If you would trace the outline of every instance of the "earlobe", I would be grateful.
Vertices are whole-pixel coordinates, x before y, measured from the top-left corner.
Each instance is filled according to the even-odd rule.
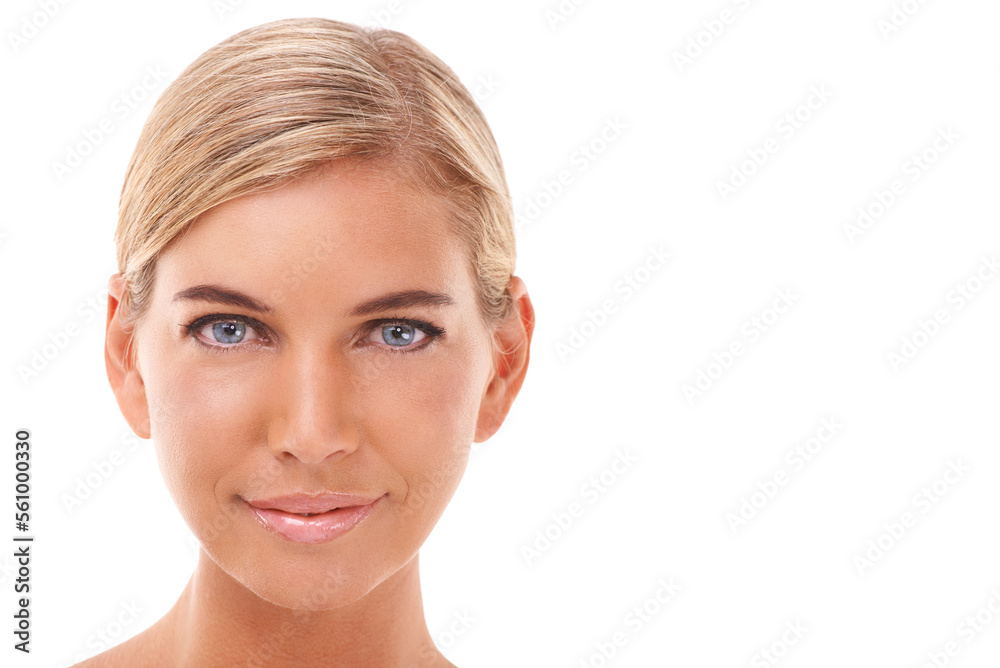
[[[121,274],[117,273],[110,278],[108,286],[108,304],[106,330],[105,359],[108,378],[122,414],[136,435],[144,439],[149,439],[151,434],[148,405],[144,384],[131,348],[135,345],[134,336],[134,323],[123,323],[120,307],[125,284]]]
[[[488,440],[502,425],[523,383],[527,370],[530,354],[530,344],[535,322],[534,310],[524,282],[518,276],[513,276],[508,286],[508,291],[515,306],[509,318],[501,324],[496,333],[495,370],[486,389],[480,408],[474,441],[478,443]]]

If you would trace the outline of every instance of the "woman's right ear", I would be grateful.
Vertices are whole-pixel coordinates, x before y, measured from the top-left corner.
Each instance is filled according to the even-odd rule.
[[[144,385],[133,350],[136,343],[134,339],[134,323],[123,323],[120,308],[125,282],[120,272],[111,276],[108,285],[108,294],[105,356],[107,375],[121,412],[136,435],[144,439],[150,439],[149,409]]]

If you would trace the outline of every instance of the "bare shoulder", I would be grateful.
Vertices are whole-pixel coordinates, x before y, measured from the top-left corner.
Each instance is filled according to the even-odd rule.
[[[70,667],[71,668],[168,668],[172,665],[154,625],[131,638],[103,652]]]

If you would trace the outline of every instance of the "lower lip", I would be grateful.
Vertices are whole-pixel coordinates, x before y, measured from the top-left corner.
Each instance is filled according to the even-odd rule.
[[[309,516],[305,516],[274,509],[264,509],[249,505],[250,509],[265,528],[292,542],[312,544],[328,542],[348,532],[360,523],[372,512],[381,497],[370,504],[334,510],[325,513]]]

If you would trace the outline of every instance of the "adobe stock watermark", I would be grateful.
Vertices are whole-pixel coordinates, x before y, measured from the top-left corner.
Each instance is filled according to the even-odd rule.
[[[1000,587],[993,587],[988,592],[989,596],[984,604],[964,617],[956,626],[954,637],[948,640],[938,650],[932,650],[925,653],[927,659],[920,668],[946,668],[957,658],[966,647],[978,638],[995,619],[1000,616]]]
[[[548,180],[543,180],[540,190],[530,197],[519,213],[515,213],[515,232],[520,233],[524,228],[538,219],[544,211],[553,205],[577,180],[586,171],[619,140],[621,136],[629,127],[619,116],[605,119],[603,126],[592,138],[581,143],[570,153],[567,164],[561,168]]]
[[[106,287],[77,304],[74,310],[74,315],[66,323],[47,333],[44,343],[28,352],[27,361],[16,365],[16,371],[24,386],[41,375],[70,345],[85,329],[89,325],[94,322],[104,322],[100,319],[106,314],[108,293]]]
[[[785,485],[810,462],[824,450],[844,428],[842,424],[836,416],[830,416],[822,419],[814,434],[803,443],[799,443],[789,449],[784,458],[784,465],[776,467],[773,471],[755,484],[756,490],[740,498],[737,509],[726,514],[725,518],[734,535],[747,526],[778,494]]]
[[[692,382],[682,384],[681,390],[689,405],[693,405],[697,400],[701,398],[734,366],[737,359],[744,355],[751,346],[759,341],[794,305],[798,301],[798,297],[792,293],[791,289],[786,288],[778,290],[770,305],[765,307],[760,313],[746,320],[739,328],[740,336],[736,338],[720,352],[713,353],[711,361],[696,370],[695,377]]]
[[[477,622],[477,618],[468,610],[466,609],[461,612],[455,612],[447,625],[435,634],[436,645],[441,649],[445,650],[450,649],[456,645],[459,639],[463,637],[473,626]]]
[[[736,20],[740,13],[749,9],[751,5],[751,0],[732,0],[731,4],[736,6],[736,11],[727,6],[723,8],[710,18],[703,20],[701,26],[689,35],[684,46],[673,51],[671,55],[679,73],[683,74],[685,69],[691,66],[715,44]]]
[[[7,38],[13,52],[17,53],[40,33],[44,28],[50,24],[60,12],[63,6],[68,5],[70,0],[38,0],[36,3],[37,9],[22,17],[18,29],[8,31]]]
[[[288,297],[290,292],[295,290],[302,286],[312,274],[323,267],[336,247],[336,239],[331,231],[326,230],[322,238],[313,244],[310,254],[292,262],[281,278],[280,285],[271,289],[268,294],[269,305],[273,307],[282,304]]]
[[[406,664],[400,668],[422,668],[434,662],[437,658],[438,650],[449,650],[456,646],[459,642],[478,621],[467,609],[460,612],[453,613],[451,621],[441,630],[434,634],[434,641],[421,644],[420,649],[416,651],[416,661]]]
[[[569,335],[566,341],[557,341],[555,345],[556,352],[563,363],[582,349],[623,305],[627,302],[663,268],[672,256],[661,246],[654,247],[650,245],[646,256],[637,267],[627,272],[612,285],[613,295],[604,299],[596,309],[587,309],[582,321],[570,327]]]
[[[913,184],[919,181],[944,153],[948,152],[960,137],[951,125],[937,128],[935,137],[929,144],[906,159],[900,167],[901,174],[890,182],[884,189],[876,188],[868,201],[857,208],[855,218],[852,222],[844,223],[842,227],[848,242],[852,245],[886,215],[890,210],[908,191],[908,184]]]
[[[229,503],[219,506],[209,522],[202,527],[202,533],[199,537],[192,533],[187,533],[186,542],[195,558],[200,558],[201,550],[210,551],[206,546],[210,546],[237,526],[239,522],[247,517],[244,501],[240,501],[235,504]],[[248,481],[248,489],[265,490],[271,488],[271,483],[280,477],[282,471],[281,466],[274,458],[265,460],[265,465],[253,472]]]
[[[169,77],[158,65],[146,67],[139,82],[125,90],[115,97],[110,104],[108,113],[99,121],[81,132],[79,138],[66,146],[60,159],[51,161],[52,170],[57,182],[61,182],[83,164],[109,136],[147,100]]]
[[[565,23],[575,14],[579,7],[587,3],[589,0],[559,0],[557,3],[551,6],[544,11],[544,17],[551,31],[555,31],[561,24]]]
[[[620,650],[643,631],[678,595],[681,589],[673,577],[664,577],[657,580],[656,590],[626,613],[620,626],[610,633],[606,638],[595,643],[593,650],[577,664],[577,668],[605,668]]]
[[[876,26],[880,33],[884,41],[888,42],[890,38],[897,33],[927,4],[928,0],[904,0],[901,2],[894,2],[887,17],[881,18],[876,22]]]
[[[10,556],[5,555],[0,557],[0,586],[5,585],[8,580],[14,580],[14,576],[17,575],[18,567]]]
[[[869,540],[866,546],[853,557],[853,563],[858,572],[862,576],[885,557],[887,553],[897,545],[918,522],[940,503],[943,499],[972,469],[958,460],[949,460],[947,467],[940,477],[929,484],[924,486],[911,497],[912,509],[905,510],[898,517],[883,523],[879,534],[874,538]]]
[[[247,0],[212,0],[212,8],[216,15],[217,19],[221,20],[225,19],[228,14],[232,14],[239,8],[245,4]]]
[[[731,167],[729,178],[716,180],[715,187],[723,202],[726,202],[743,187],[811,120],[817,112],[825,106],[834,95],[825,84],[810,86],[808,94],[802,103],[794,107],[778,118],[773,127],[778,136],[765,139],[760,145],[746,149],[746,158]]]
[[[785,626],[780,636],[766,647],[760,650],[753,655],[750,662],[751,668],[769,668],[777,664],[788,655],[790,649],[798,644],[808,631],[801,621],[794,620],[785,622]]]
[[[887,353],[887,361],[892,371],[898,373],[901,368],[914,360],[940,333],[943,328],[952,321],[953,316],[964,309],[968,303],[975,299],[1000,271],[1000,267],[995,253],[988,257],[984,256],[975,271],[969,276],[961,281],[946,293],[944,305],[938,306],[927,319],[919,318],[908,334],[903,336],[900,345]]]
[[[433,468],[430,474],[423,475],[419,481],[413,480],[402,502],[401,515],[407,517],[412,513],[420,511],[428,501],[435,498],[441,488],[455,484],[456,479],[460,477],[474,455],[481,448],[476,448],[469,444],[455,443],[453,452],[445,458],[443,462]]]
[[[384,6],[371,12],[371,20],[366,27],[377,29],[379,28],[388,29],[398,15],[404,11],[404,4],[410,4],[409,0],[405,3],[401,0],[389,0]]]
[[[109,649],[123,641],[128,630],[141,618],[146,609],[134,601],[122,602],[118,610],[112,614],[110,619],[92,633],[88,635],[85,641],[87,652],[79,654],[75,657],[74,662],[79,662]]]
[[[296,638],[310,630],[309,623],[313,621],[313,615],[325,605],[333,595],[337,594],[346,582],[344,575],[336,568],[327,568],[321,584],[313,588],[306,597],[300,599],[297,604],[303,606],[292,609],[293,620],[285,619],[280,625],[268,627],[267,634],[260,637],[258,642],[248,649],[247,656],[241,665],[247,668],[263,668],[275,665],[275,657],[284,655],[289,645],[302,641]]]
[[[536,529],[532,538],[521,546],[520,551],[528,566],[534,565],[542,555],[552,548],[585,514],[587,509],[595,504],[634,466],[638,459],[627,449],[616,449],[614,460],[598,474],[590,478],[579,487],[578,494],[579,499],[571,502],[564,511],[551,513],[547,522],[542,528]]]
[[[188,543],[197,556],[204,546],[213,544],[246,517],[246,506],[242,500],[236,504],[228,503],[220,506],[219,511],[214,514],[210,523],[203,528],[203,534],[199,537],[188,535]],[[274,458],[267,458],[261,467],[256,469],[247,481],[247,490],[264,490],[272,488],[273,481],[281,478],[284,474],[282,464]]]
[[[498,80],[494,74],[479,75],[474,82],[468,83],[463,82],[477,104],[481,106],[487,101],[493,97],[496,92],[500,89],[502,82]]]
[[[81,508],[89,498],[111,478],[114,473],[126,463],[126,456],[137,451],[141,444],[140,439],[130,430],[123,431],[119,439],[119,447],[114,449],[105,457],[91,464],[86,473],[76,477],[71,491],[64,491],[60,498],[65,510],[71,515]]]

